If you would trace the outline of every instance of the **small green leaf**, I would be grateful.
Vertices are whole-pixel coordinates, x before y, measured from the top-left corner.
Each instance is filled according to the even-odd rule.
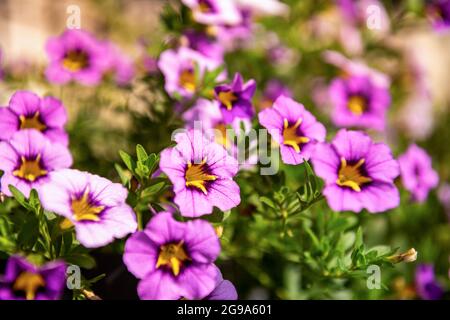
[[[130,171],[134,173],[136,168],[136,163],[132,157],[127,153],[121,150],[120,149],[119,154],[126,166]]]
[[[13,196],[18,203],[23,207],[29,210],[31,209],[25,197],[21,191],[20,191],[15,187],[11,185],[8,186],[8,187]]]

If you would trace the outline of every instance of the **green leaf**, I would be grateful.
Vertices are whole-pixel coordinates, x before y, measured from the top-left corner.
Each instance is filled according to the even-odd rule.
[[[120,149],[119,154],[122,160],[125,164],[128,169],[133,173],[135,172],[136,167],[136,163],[132,157],[127,153],[121,150]]]
[[[31,209],[25,197],[21,191],[20,191],[15,187],[11,185],[8,186],[8,187],[14,198],[21,206],[29,210]]]
[[[66,262],[72,264],[80,266],[81,268],[90,269],[94,268],[96,264],[95,259],[91,257],[91,256],[87,254],[77,253],[71,253],[73,254],[66,255],[63,257]]]
[[[36,216],[31,214],[29,215],[28,215],[27,219],[23,225],[18,235],[18,244],[27,248],[32,248],[37,241],[39,234],[39,222]]]
[[[139,144],[136,147],[136,152],[138,161],[143,163],[147,160],[148,156],[148,155],[143,146]]]

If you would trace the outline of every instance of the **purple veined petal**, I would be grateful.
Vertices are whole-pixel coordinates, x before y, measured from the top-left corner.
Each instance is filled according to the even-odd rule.
[[[230,178],[230,179],[236,175],[238,170],[238,163],[236,159],[228,154],[227,150],[220,145],[216,143],[212,143],[206,148],[206,152],[207,164],[209,168],[212,172],[212,174],[216,175],[222,178]]]
[[[355,195],[356,192],[348,188],[342,188],[335,184],[333,185],[329,185],[324,188],[323,193],[327,200],[328,204],[332,210],[337,211],[350,211],[359,212],[364,208],[359,200]]]
[[[372,144],[365,160],[366,169],[370,177],[375,180],[382,182],[391,183],[399,174],[399,166],[397,161],[393,159],[391,151],[388,146],[382,143]]]
[[[238,185],[232,180],[226,180],[222,179],[216,181],[209,186],[207,197],[210,203],[223,211],[229,210],[239,205],[241,201],[240,196],[240,190]]]
[[[150,273],[156,270],[156,266],[159,254],[157,249],[159,245],[155,243],[147,236],[145,232],[136,232],[126,242],[124,251],[123,260],[129,272],[131,272],[136,278],[143,279]]]
[[[12,112],[9,108],[4,107],[0,107],[0,140],[6,140],[10,139],[13,134],[17,131],[19,130],[19,119],[17,115]]]
[[[17,166],[20,157],[17,153],[15,149],[7,142],[0,142],[0,170],[6,171],[9,172],[14,170]]]
[[[282,95],[277,98],[278,99],[274,102],[273,109],[279,112],[279,113],[282,118],[294,123],[301,118],[305,110],[303,105],[288,97]]]
[[[382,212],[398,207],[400,203],[400,197],[398,189],[391,183],[377,183],[377,182],[365,187],[362,191],[355,195],[367,210],[371,213],[377,213]]]
[[[175,196],[174,201],[179,207],[182,215],[188,217],[198,217],[206,214],[210,214],[213,210],[213,205],[209,202],[207,197],[204,193],[199,190],[189,188],[185,188],[177,193]]]
[[[369,150],[372,144],[372,142],[369,136],[359,131],[348,131],[342,128],[336,135],[332,142],[332,144],[336,150],[339,155],[347,160],[358,160],[366,157]]]
[[[63,85],[66,84],[72,80],[72,76],[71,73],[66,70],[62,68],[59,62],[51,62],[45,71],[45,75],[47,80],[52,83],[57,84]]]
[[[103,224],[99,222],[83,221],[83,222],[75,224],[75,228],[77,240],[86,248],[97,248],[105,246],[110,243],[114,241],[114,236]]]
[[[15,149],[17,154],[21,156],[35,156],[42,152],[47,147],[49,143],[47,139],[38,131],[31,129],[22,130],[15,133],[9,142],[11,146]]]
[[[130,206],[124,204],[120,206],[113,207],[109,209],[102,215],[102,219],[101,223],[113,234],[114,238],[119,239],[123,238],[129,234],[135,232],[137,229],[137,225],[136,216]]]
[[[161,212],[154,216],[151,220],[147,225],[144,231],[149,239],[158,245],[166,244],[165,243],[182,239],[185,229],[182,223],[175,220],[170,212]]]
[[[161,152],[160,157],[160,168],[169,178],[172,182],[174,186],[174,191],[177,192],[185,188],[185,172],[186,162],[183,158],[179,151],[178,151],[173,148],[167,148]]]
[[[292,165],[296,165],[301,163],[305,160],[308,160],[303,153],[299,153],[295,151],[293,147],[284,145],[285,144],[281,144],[280,146],[280,150],[282,161],[287,164]]]
[[[33,115],[40,110],[40,106],[41,102],[39,97],[35,94],[29,91],[16,91],[11,98],[9,103],[9,107],[11,111],[18,115]]]
[[[72,199],[71,193],[62,185],[58,183],[53,179],[52,173],[50,176],[49,183],[45,183],[38,189],[39,197],[43,207],[48,211],[50,211],[67,218],[71,218],[73,214],[70,203]]]
[[[191,265],[190,268],[186,268],[176,279],[179,287],[181,288],[182,296],[190,300],[195,300],[202,299],[209,295],[215,288],[217,275],[220,272],[217,267],[213,264],[197,264],[195,265]]]
[[[88,175],[83,173],[82,171],[71,169],[63,169],[50,173],[50,179],[54,185],[56,185],[60,188],[66,190],[68,194],[73,195],[78,195],[84,193],[88,185]]]
[[[46,283],[46,292],[40,297],[41,293],[37,293],[36,300],[38,300],[41,298],[47,300],[56,300],[60,298],[63,292],[65,284],[66,270],[66,266],[64,262],[60,261],[55,261],[48,263],[41,268],[40,273],[44,278]]]
[[[258,116],[260,124],[267,129],[276,142],[282,143],[283,118],[275,109],[271,108],[267,108],[259,113]]]
[[[315,149],[312,157],[312,161],[315,173],[320,177],[325,180],[326,183],[329,184],[335,183],[338,177],[338,172],[340,164],[340,160],[337,154],[334,149],[330,144],[326,143],[320,143],[315,146]]]
[[[107,179],[96,175],[89,174],[88,178],[89,182],[90,193],[93,199],[98,202],[106,206],[116,206],[125,203],[126,199],[128,195],[128,191],[120,184],[116,183],[113,183]]]
[[[60,144],[53,144],[48,141],[42,150],[41,156],[44,163],[47,169],[54,170],[67,168],[71,166],[73,162],[72,156],[69,150],[64,146]]]
[[[141,300],[178,300],[183,296],[179,293],[183,291],[182,289],[171,274],[161,270],[157,270],[154,272],[150,273],[143,279],[139,282],[137,290],[138,290],[138,294]]]
[[[68,134],[63,130],[65,129],[55,128],[52,128],[45,130],[45,136],[50,140],[55,143],[58,143],[66,147],[68,146],[69,142],[69,138]]]
[[[207,300],[236,300],[238,299],[238,295],[235,287],[230,281],[226,280],[222,280],[216,287],[209,295],[206,299]]]
[[[43,120],[46,125],[52,128],[63,128],[67,121],[67,113],[61,101],[53,97],[44,97],[41,102],[40,114]]]
[[[220,242],[214,229],[211,224],[203,220],[197,219],[189,222],[184,236],[185,243],[188,249],[190,257],[194,262],[206,264],[214,262],[218,257],[221,249]]]

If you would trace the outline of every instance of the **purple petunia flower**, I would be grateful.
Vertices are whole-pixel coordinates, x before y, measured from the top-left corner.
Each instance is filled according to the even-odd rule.
[[[49,39],[46,46],[46,50],[50,61],[45,73],[47,78],[51,83],[60,84],[65,84],[71,81],[75,81],[85,85],[95,85],[100,82],[107,67],[109,54],[104,45],[88,32],[80,30],[72,29],[66,31],[58,37]]]
[[[218,63],[223,63],[224,50],[223,46],[219,44],[216,40],[205,32],[198,31],[193,29],[184,31],[184,38],[187,42],[186,45],[193,50],[197,51],[209,58],[218,61]]]
[[[236,174],[238,170],[238,165],[237,160],[230,156],[226,150],[220,145],[206,138],[200,130],[188,130],[190,131],[180,133],[175,136],[177,147],[164,149],[161,154],[160,168],[169,178],[173,184],[173,188],[175,195],[174,202],[179,206],[181,214],[188,217],[195,217],[212,213],[214,205],[221,210],[225,211],[237,206],[240,202],[240,192],[239,187],[232,179]]]
[[[436,31],[445,31],[450,30],[450,0],[436,0],[430,1],[427,5],[427,17],[431,20],[433,27]]]
[[[402,182],[405,188],[412,193],[412,198],[418,202],[424,202],[426,199],[430,190],[438,186],[439,179],[438,174],[432,169],[432,158],[426,153],[427,152],[413,143],[404,154],[398,157],[398,160],[400,167]]]
[[[277,98],[283,95],[288,98],[292,98],[292,94],[291,90],[280,81],[275,79],[272,79],[266,84],[260,104],[260,108],[262,109],[271,107],[273,105]]]
[[[124,54],[116,45],[111,42],[104,42],[105,49],[108,55],[106,64],[107,71],[114,73],[114,79],[116,83],[120,86],[125,86],[130,84],[135,74],[135,69],[133,60]]]
[[[110,181],[99,176],[76,170],[66,169],[51,173],[50,177],[51,183],[44,184],[38,191],[40,199],[44,208],[66,218],[61,225],[62,229],[71,228],[74,224],[77,238],[82,245],[89,248],[102,247],[112,242],[116,238],[122,238],[136,230],[137,224],[134,212],[126,203],[128,192],[122,185]]]
[[[185,47],[181,47],[177,50],[166,50],[161,55],[158,62],[158,66],[165,78],[165,89],[168,94],[172,96],[178,94],[185,98],[190,98],[198,90],[198,79],[203,77],[205,71],[212,71],[216,69],[220,66],[220,62],[209,58],[194,50]],[[201,74],[196,74],[196,66],[198,71]]]
[[[29,91],[18,91],[11,97],[8,108],[0,108],[0,140],[8,140],[18,131],[26,129],[34,129],[39,131],[44,134],[47,138],[53,142],[62,144],[68,146],[68,136],[64,130],[64,127],[67,121],[67,113],[61,101],[53,97],[47,97],[41,98]]]
[[[340,127],[354,127],[371,128],[381,131],[385,128],[385,117],[386,111],[390,104],[391,100],[389,90],[384,87],[376,85],[369,76],[359,76],[351,75],[346,78],[337,78],[332,81],[329,90],[330,99],[334,107],[332,117],[334,124]]]
[[[317,143],[325,141],[326,133],[325,127],[320,123],[316,121],[316,119],[310,112],[306,111],[303,105],[298,103],[292,99],[281,95],[275,102],[272,108],[265,109],[258,114],[260,124],[268,130],[274,140],[280,144],[280,150],[283,162],[287,164],[298,164],[309,159],[314,148]]]
[[[399,192],[394,184],[394,180],[399,174],[399,167],[397,161],[393,159],[390,149],[385,143],[374,143],[368,135],[358,131],[348,131],[342,128],[336,135],[331,144],[324,143],[318,144],[312,157],[315,173],[325,181],[325,187],[323,193],[327,199],[329,206],[336,211],[351,211],[358,212],[365,208],[372,213],[380,212],[397,207],[400,201]]]
[[[206,221],[199,219],[184,223],[176,221],[169,212],[161,212],[151,219],[144,231],[133,234],[126,242],[123,258],[125,264],[130,272],[139,279],[138,292],[140,298],[146,300],[166,299],[175,300],[183,298],[191,300],[204,298],[214,290],[220,272],[214,263],[220,252],[220,242],[212,226]]]
[[[236,118],[252,118],[254,114],[253,106],[251,101],[256,89],[256,82],[252,79],[244,84],[242,77],[239,73],[236,73],[231,84],[220,85],[215,87],[215,96],[219,103],[223,118],[225,123],[231,123]]]
[[[235,25],[241,22],[241,17],[238,9],[234,1],[226,0],[182,0],[182,3],[188,7],[192,10],[194,19],[198,22],[203,24],[212,25]]]
[[[64,289],[65,281],[65,263],[61,261],[54,261],[46,264],[40,267],[35,266],[22,257],[18,256],[11,256],[8,260],[4,276],[0,277],[0,300],[57,300],[61,298]]]
[[[444,291],[442,287],[435,279],[434,269],[433,265],[429,264],[420,264],[416,269],[415,277],[415,281],[416,291],[421,298],[425,300],[438,300],[442,298]]]
[[[27,198],[33,188],[38,189],[41,185],[49,180],[49,173],[55,170],[71,167],[72,163],[72,157],[69,150],[64,146],[60,144],[53,144],[38,131],[29,129],[20,131],[14,134],[8,142],[4,141],[0,143],[0,170],[4,170],[4,174],[1,178],[1,191],[8,196],[11,196],[8,186],[12,185],[22,192]]]

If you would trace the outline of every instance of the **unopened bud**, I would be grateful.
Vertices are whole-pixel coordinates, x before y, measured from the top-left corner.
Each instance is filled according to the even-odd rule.
[[[414,262],[417,258],[417,251],[413,248],[412,248],[407,251],[403,253],[391,256],[388,258],[391,262],[395,263],[406,262]]]
[[[215,227],[215,231],[218,237],[221,238],[223,234],[224,228],[221,226],[217,226],[219,227]]]

